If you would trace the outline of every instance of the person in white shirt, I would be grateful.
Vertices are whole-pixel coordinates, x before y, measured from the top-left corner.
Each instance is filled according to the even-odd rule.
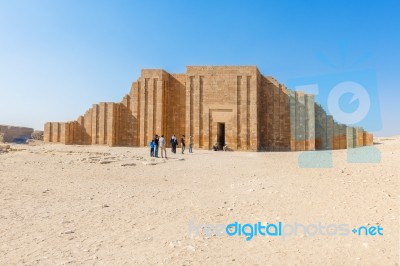
[[[164,158],[164,154],[165,154],[165,158],[167,158],[166,147],[166,142],[164,136],[162,135],[159,139],[159,146],[161,150],[161,157]]]

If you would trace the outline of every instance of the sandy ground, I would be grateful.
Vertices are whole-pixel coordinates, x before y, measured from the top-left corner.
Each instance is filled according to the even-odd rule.
[[[110,265],[348,265],[399,265],[400,137],[375,139],[381,144],[374,146],[381,151],[381,164],[351,164],[346,162],[346,150],[333,151],[333,168],[307,169],[298,166],[299,152],[271,153],[195,151],[191,154],[173,154],[168,160],[158,159],[151,161],[146,148],[114,148],[99,146],[68,146],[37,143],[33,145],[12,145],[13,151],[0,154],[0,265]],[[347,235],[297,235],[284,238],[280,236],[255,236],[248,242],[244,236],[213,236],[205,229],[189,233],[189,223],[196,224],[227,224],[237,221],[244,224],[262,222],[292,224],[348,224],[349,230],[361,226],[379,226],[383,228],[383,235],[356,235],[351,232]]]

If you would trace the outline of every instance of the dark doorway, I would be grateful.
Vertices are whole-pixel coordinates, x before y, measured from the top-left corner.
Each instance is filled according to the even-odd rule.
[[[225,144],[225,123],[217,123],[217,139],[218,149],[221,150],[222,150]]]

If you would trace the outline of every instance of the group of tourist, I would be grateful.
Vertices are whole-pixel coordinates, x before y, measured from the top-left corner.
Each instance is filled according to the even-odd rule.
[[[166,141],[163,134],[160,138],[157,133],[150,143],[150,156],[153,157],[158,157],[158,152],[160,148],[161,151],[161,158],[167,158],[166,147]],[[173,134],[170,140],[171,147],[171,151],[172,153],[176,153],[176,149],[178,145],[178,141],[175,135]],[[181,140],[180,138],[181,150],[181,151],[183,155],[186,148],[185,135],[182,135]],[[193,137],[189,135],[189,153],[193,153]]]

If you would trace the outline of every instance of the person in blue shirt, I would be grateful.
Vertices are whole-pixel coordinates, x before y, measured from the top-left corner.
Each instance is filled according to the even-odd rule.
[[[155,143],[154,139],[150,142],[149,146],[150,144],[150,156],[153,157],[154,157],[154,153]]]

